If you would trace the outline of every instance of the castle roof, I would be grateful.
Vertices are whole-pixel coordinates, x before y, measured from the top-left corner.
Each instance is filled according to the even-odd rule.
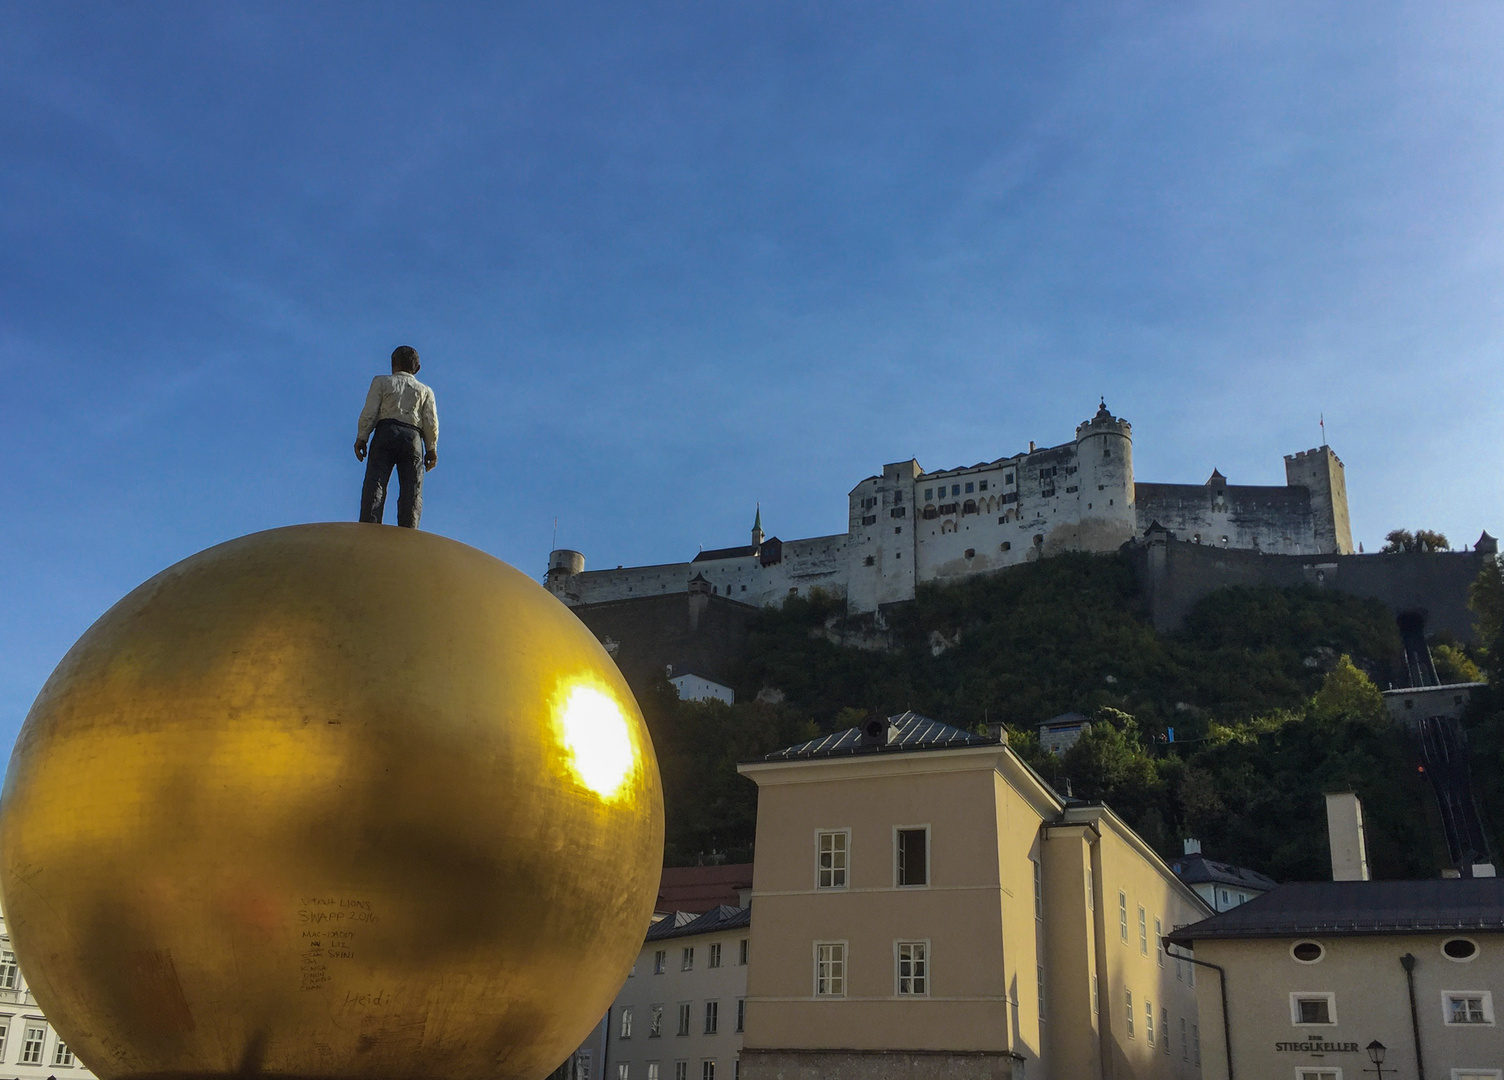
[[[1213,486],[1218,484],[1225,485],[1227,481],[1225,476],[1218,471],[1215,466],[1206,484],[1208,486]]]

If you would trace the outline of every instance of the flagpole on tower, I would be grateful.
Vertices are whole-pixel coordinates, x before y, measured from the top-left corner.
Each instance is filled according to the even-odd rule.
[[[1326,440],[1324,422],[1324,412],[1320,413],[1321,442],[1322,447],[1326,445]]]

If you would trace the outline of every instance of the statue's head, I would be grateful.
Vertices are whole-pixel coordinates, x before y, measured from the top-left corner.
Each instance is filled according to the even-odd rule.
[[[403,345],[396,348],[391,355],[392,373],[406,372],[416,375],[420,369],[419,353],[411,346]]]

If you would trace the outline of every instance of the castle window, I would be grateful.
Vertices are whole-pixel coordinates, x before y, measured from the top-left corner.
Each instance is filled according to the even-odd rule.
[[[871,515],[862,517],[862,525],[865,526],[874,525],[877,519],[875,515]]]
[[[988,490],[988,480],[981,480],[978,484],[978,491],[984,491]]]
[[[868,555],[864,561],[864,565],[869,566],[875,565],[875,557]]]
[[[903,492],[901,491],[895,491],[893,500],[895,505],[902,504],[903,500]]]
[[[969,494],[974,492],[974,484],[969,482],[965,484],[965,492]]]
[[[890,509],[890,518],[902,518],[906,517],[906,507],[899,506]]]
[[[924,497],[926,501],[932,501],[933,497],[933,490],[934,489],[930,488],[925,489]]]
[[[962,514],[974,514],[978,512],[978,508],[975,500],[967,499],[962,507]]]
[[[1000,546],[1000,550],[1005,552],[1011,550],[1011,542],[1007,541],[1003,541]]]
[[[923,517],[927,520],[934,519],[939,515],[934,505],[929,505],[924,508]]]
[[[951,495],[954,497],[959,496],[961,493],[960,485],[951,485]]]
[[[898,526],[894,528],[894,534],[902,534],[902,527]]]
[[[1014,485],[1014,474],[1007,474],[1004,481],[1006,485]]]
[[[1111,453],[1110,448],[1104,446],[1104,459],[1111,457]]]
[[[975,558],[975,549],[966,549],[964,554],[965,558],[970,559]]]

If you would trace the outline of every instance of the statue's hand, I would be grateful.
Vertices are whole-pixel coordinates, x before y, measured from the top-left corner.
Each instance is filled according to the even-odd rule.
[[[365,440],[357,439],[354,445],[354,450],[357,461],[364,461],[367,452]]]
[[[430,471],[437,466],[437,454],[436,449],[431,448],[426,451],[424,462],[425,470]]]

